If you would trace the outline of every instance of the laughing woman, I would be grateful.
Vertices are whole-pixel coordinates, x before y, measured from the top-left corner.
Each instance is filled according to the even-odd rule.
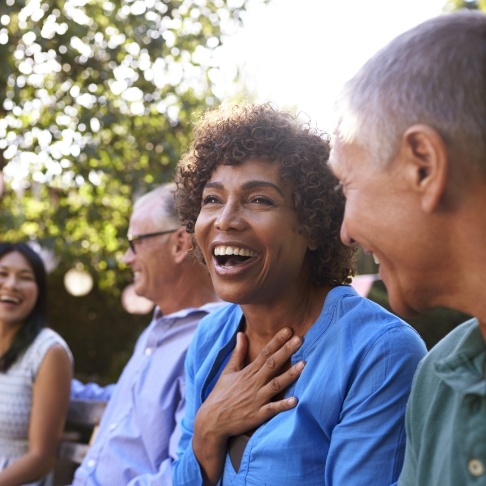
[[[339,232],[344,209],[344,198],[327,166],[329,143],[320,133],[268,104],[221,108],[205,115],[197,124],[192,148],[182,159],[177,168],[177,207],[188,232],[195,234],[196,253],[205,261],[219,298],[232,303],[201,321],[187,357],[187,406],[173,479],[175,485],[273,485],[284,486],[337,485],[388,485],[396,481],[402,465],[405,441],[404,412],[415,368],[427,350],[419,336],[410,326],[368,299],[358,296],[349,284],[354,273],[353,251],[341,243]]]
[[[72,359],[71,352],[62,338],[51,329],[46,328],[46,276],[42,260],[37,253],[24,243],[0,243],[0,486],[43,486],[51,484],[49,473],[53,470],[59,438],[62,433],[68,406],[72,371]]]

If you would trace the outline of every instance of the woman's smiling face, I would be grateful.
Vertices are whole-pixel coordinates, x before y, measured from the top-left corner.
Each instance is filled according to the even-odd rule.
[[[25,257],[17,251],[13,251],[6,254],[0,258],[0,322],[10,325],[22,324],[32,311],[36,303],[38,295],[38,288],[33,269]]]
[[[308,238],[302,228],[292,200],[292,185],[282,181],[280,174],[281,166],[279,162],[256,158],[251,158],[238,165],[218,165],[203,190],[200,212],[195,225],[195,236],[207,264],[217,294],[225,301],[241,304],[260,303],[271,303],[285,298],[297,282],[310,284],[310,279],[306,269],[305,256],[307,248],[311,246]]]

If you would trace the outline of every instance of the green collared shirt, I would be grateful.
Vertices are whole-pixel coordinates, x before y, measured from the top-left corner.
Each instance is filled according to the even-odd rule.
[[[398,482],[398,486],[451,486],[486,485],[486,381],[485,377],[486,345],[480,331],[477,319],[471,319],[456,328],[436,345],[422,361],[415,375],[411,393],[407,407],[406,418],[407,441],[404,466]]]

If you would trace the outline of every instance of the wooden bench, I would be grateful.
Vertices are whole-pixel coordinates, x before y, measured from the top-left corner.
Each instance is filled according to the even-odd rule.
[[[67,417],[65,430],[58,449],[56,465],[54,472],[54,486],[64,486],[71,483],[75,470],[83,460],[95,435],[107,402],[91,400],[76,400],[70,401]]]

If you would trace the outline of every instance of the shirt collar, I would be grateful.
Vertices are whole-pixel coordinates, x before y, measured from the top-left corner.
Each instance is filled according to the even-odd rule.
[[[167,315],[163,314],[162,310],[157,306],[155,307],[153,317],[155,321],[163,317],[168,318],[183,318],[188,316],[194,313],[201,312],[209,313],[220,308],[228,303],[221,301],[217,302],[213,302],[205,304],[199,308],[193,307],[185,308]]]
[[[464,393],[475,391],[485,395],[484,369],[486,354],[486,345],[480,331],[477,319],[471,319],[472,326],[457,344],[455,348],[450,355],[436,362],[435,367],[437,373],[448,385],[455,389]]]

